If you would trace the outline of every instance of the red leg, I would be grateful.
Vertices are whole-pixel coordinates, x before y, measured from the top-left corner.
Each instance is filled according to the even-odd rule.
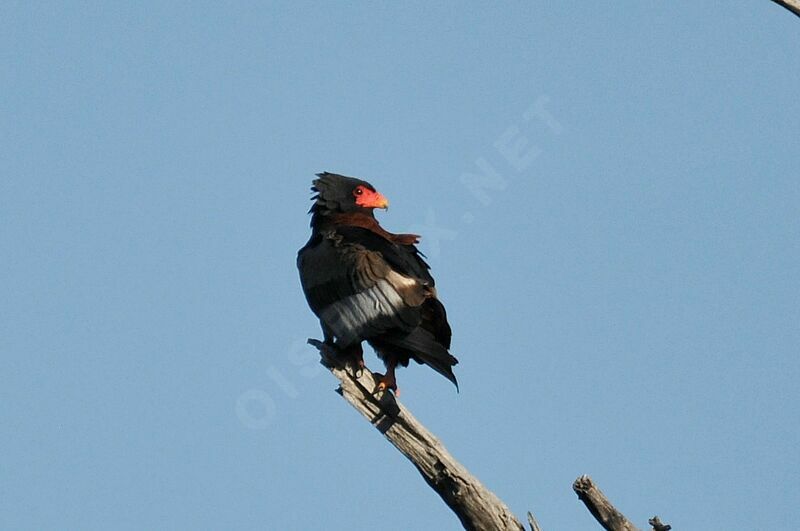
[[[388,390],[392,391],[399,396],[399,391],[397,385],[395,374],[395,369],[398,363],[392,358],[386,356],[385,360],[387,368],[386,374],[380,377],[373,393],[376,393]]]

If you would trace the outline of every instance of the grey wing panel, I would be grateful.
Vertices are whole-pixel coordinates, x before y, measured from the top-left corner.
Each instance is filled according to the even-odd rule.
[[[420,322],[420,315],[416,309],[407,307],[400,294],[384,279],[379,279],[374,285],[360,292],[344,298],[328,306],[320,312],[320,317],[333,331],[336,337],[344,344],[349,344],[363,338],[368,338],[390,329],[411,330]]]
[[[391,269],[379,254],[351,244],[336,245],[326,238],[301,252],[298,262],[302,284],[311,308],[332,331],[341,344],[347,344],[377,335],[388,330],[410,331],[420,323],[421,286],[414,280],[400,275]]]

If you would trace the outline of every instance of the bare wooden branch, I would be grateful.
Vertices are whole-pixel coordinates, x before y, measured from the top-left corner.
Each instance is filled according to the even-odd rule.
[[[309,339],[309,343],[320,350],[323,365],[327,367],[340,382],[340,387],[337,391],[360,413],[367,419],[407,458],[412,462],[431,488],[438,493],[460,520],[465,529],[479,531],[495,530],[502,531],[524,531],[523,526],[502,501],[488,489],[462,465],[453,458],[440,441],[415,419],[407,409],[397,401],[391,391],[372,395],[378,381],[369,370],[362,370],[355,373],[352,369],[342,366],[332,348],[317,340]]]
[[[599,523],[608,531],[640,531],[625,516],[614,507],[608,499],[593,482],[589,476],[583,475],[576,479],[573,485],[573,489],[584,504]]]
[[[541,531],[541,529],[537,521],[531,512],[528,512],[527,515],[528,522],[531,528],[531,531]]]
[[[429,431],[389,392],[373,393],[379,380],[367,369],[354,371],[352,367],[345,366],[334,348],[314,339],[307,341],[320,351],[322,364],[341,382],[337,392],[383,434],[385,438],[413,463],[427,483],[453,511],[467,531],[524,531],[523,525],[497,496],[489,490],[448,452],[442,443]],[[574,482],[573,489],[599,523],[608,531],[640,531],[617,510],[587,475],[583,475]],[[671,526],[662,524],[657,516],[649,520],[654,531],[669,531]],[[529,511],[526,517],[532,531],[541,531],[540,525]]]
[[[787,9],[795,14],[795,15],[800,16],[800,0],[771,0],[775,3]]]
[[[672,527],[667,524],[663,524],[660,520],[658,516],[654,516],[653,518],[649,519],[649,523],[652,527],[652,531],[670,531]]]

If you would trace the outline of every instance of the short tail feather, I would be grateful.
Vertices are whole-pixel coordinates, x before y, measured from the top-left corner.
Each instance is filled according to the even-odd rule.
[[[384,342],[396,347],[413,352],[415,358],[429,366],[444,376],[453,383],[458,391],[459,387],[456,377],[452,370],[452,366],[458,364],[458,360],[448,352],[446,348],[438,342],[430,332],[420,327],[418,327],[407,335],[394,338],[385,338]]]

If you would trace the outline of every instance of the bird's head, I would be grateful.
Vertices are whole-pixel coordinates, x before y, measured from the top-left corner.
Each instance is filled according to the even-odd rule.
[[[334,214],[342,214],[363,213],[371,216],[375,208],[388,209],[389,202],[383,195],[376,191],[374,187],[365,181],[355,178],[325,172],[317,174],[318,178],[313,181],[312,191],[318,194],[312,198],[315,202],[311,209],[311,213],[326,216]]]

